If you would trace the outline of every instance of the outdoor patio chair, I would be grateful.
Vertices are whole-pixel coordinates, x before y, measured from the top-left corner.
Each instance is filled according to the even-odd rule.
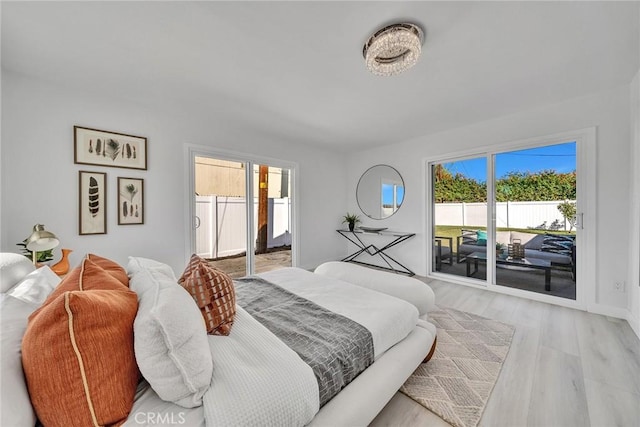
[[[453,239],[450,237],[436,236],[434,239],[434,251],[436,267],[436,271],[440,271],[442,267],[443,260],[448,260],[448,265],[453,265],[452,247]],[[443,245],[443,241],[448,241],[448,246]]]

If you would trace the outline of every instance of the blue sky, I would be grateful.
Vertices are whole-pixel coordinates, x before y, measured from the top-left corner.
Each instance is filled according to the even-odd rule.
[[[496,174],[499,179],[511,171],[536,173],[545,170],[554,170],[559,173],[567,173],[576,170],[576,142],[569,142],[561,144],[510,152],[496,155]],[[472,178],[478,181],[482,182],[486,181],[486,158],[478,158],[453,162],[444,164],[445,168],[453,173],[460,173],[467,177]]]
[[[389,205],[393,203],[393,185],[383,184],[382,187],[382,198],[383,204]],[[398,185],[397,190],[397,204],[400,205],[402,204],[404,196],[404,187]]]

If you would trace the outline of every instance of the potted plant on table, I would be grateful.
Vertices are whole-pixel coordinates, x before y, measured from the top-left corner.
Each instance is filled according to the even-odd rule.
[[[42,263],[47,262],[53,260],[53,249],[48,249],[50,250],[37,251],[37,256],[36,263]],[[33,261],[33,251],[26,249],[26,240],[15,245],[22,247],[22,254],[29,259]]]
[[[342,223],[348,223],[348,226],[350,231],[354,231],[356,223],[360,223],[360,219],[358,215],[352,214],[347,213],[343,218],[344,218]]]

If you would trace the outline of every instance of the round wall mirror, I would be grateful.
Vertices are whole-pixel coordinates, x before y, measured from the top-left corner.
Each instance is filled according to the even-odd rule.
[[[399,209],[403,202],[404,198],[404,182],[398,171],[393,167],[386,165],[376,165],[364,172],[359,181],[357,186],[356,193],[357,202],[361,210],[367,217],[378,220],[387,218],[391,216]]]

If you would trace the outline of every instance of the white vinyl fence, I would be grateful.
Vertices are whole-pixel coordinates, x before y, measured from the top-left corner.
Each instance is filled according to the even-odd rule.
[[[564,201],[527,201],[525,202],[497,202],[496,207],[496,227],[521,228],[539,228],[569,230],[570,225],[564,219],[557,206]],[[469,226],[487,227],[487,203],[440,203],[435,205],[435,225],[442,225]]]
[[[216,196],[196,196],[196,253],[200,256],[208,258],[215,258],[235,255],[246,251],[246,215],[245,198]],[[268,198],[268,248],[291,245],[291,198]],[[258,199],[254,198],[254,217],[257,219]],[[257,232],[257,220],[254,228],[254,237]]]

